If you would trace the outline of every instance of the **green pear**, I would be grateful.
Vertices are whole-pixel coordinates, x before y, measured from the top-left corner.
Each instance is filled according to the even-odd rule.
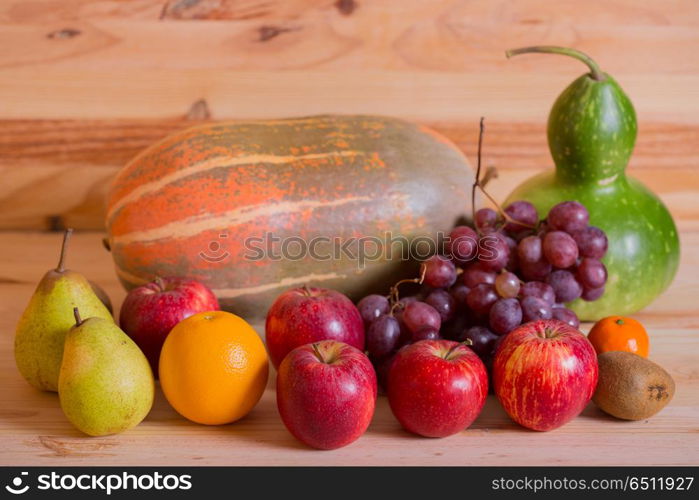
[[[92,436],[102,436],[122,432],[139,424],[149,414],[154,398],[154,379],[148,360],[139,348],[113,321],[95,316],[81,321],[79,310],[74,308],[75,324],[66,334],[64,354],[59,376],[58,389],[61,407],[70,422],[81,431]]]
[[[69,229],[65,233],[58,267],[47,272],[39,283],[16,328],[15,343],[15,360],[21,375],[33,386],[41,390],[58,391],[58,377],[62,359],[65,335],[74,323],[73,308],[78,306],[85,316],[98,317],[113,321],[111,314],[94,292],[88,280],[81,274],[65,269],[66,249],[73,230]]]
[[[113,316],[113,306],[110,298],[106,291],[99,285],[89,279],[89,283],[92,289],[95,294],[105,306]]]

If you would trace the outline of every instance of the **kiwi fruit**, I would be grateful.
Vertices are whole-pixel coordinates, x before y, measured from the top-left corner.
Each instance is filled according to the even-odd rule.
[[[640,420],[649,418],[666,406],[673,398],[675,391],[675,384],[673,379],[663,368],[641,356],[628,352],[614,351],[602,353],[598,357],[599,375],[597,388],[593,397],[594,403],[605,412],[619,419],[632,420]]]

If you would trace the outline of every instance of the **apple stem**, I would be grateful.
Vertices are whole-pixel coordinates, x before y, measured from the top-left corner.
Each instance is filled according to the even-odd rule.
[[[156,275],[154,279],[154,282],[159,289],[160,292],[163,292],[165,289],[165,285],[161,277]]]
[[[544,338],[548,339],[554,337],[556,332],[552,328],[546,327],[544,330]]]
[[[313,343],[312,346],[313,349],[315,354],[321,363],[326,363],[326,361],[324,357],[320,351],[318,345],[318,343]]]
[[[307,284],[302,285],[302,289],[304,293],[304,295],[309,297],[312,296],[311,290],[310,289]]]
[[[445,360],[449,360],[451,355],[455,350],[461,346],[469,346],[473,345],[473,343],[470,339],[466,339],[466,340],[452,346],[447,352],[444,357]]]
[[[73,310],[74,316],[76,323],[75,327],[76,326],[80,326],[83,322],[80,315],[78,307],[74,307]]]
[[[67,250],[68,243],[73,232],[73,228],[70,228],[65,231],[63,239],[59,261],[57,266],[56,271],[61,273],[65,271],[65,262]]]

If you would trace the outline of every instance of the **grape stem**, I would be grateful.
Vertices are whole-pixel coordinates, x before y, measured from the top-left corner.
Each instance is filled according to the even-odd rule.
[[[423,283],[426,271],[426,266],[424,262],[420,265],[420,274],[419,278],[413,278],[400,280],[393,285],[390,289],[390,292],[388,297],[390,302],[392,305],[391,310],[391,314],[393,313],[395,305],[400,301],[399,292],[399,285],[407,283],[412,283],[421,284]]]
[[[389,313],[390,316],[394,316],[395,310],[395,309],[404,307],[404,304],[398,301],[392,303]]]
[[[512,223],[530,229],[536,229],[536,226],[526,224],[514,219],[506,213],[498,202],[486,191],[485,186],[492,178],[497,177],[497,171],[490,166],[481,180],[482,160],[482,147],[484,132],[484,117],[480,118],[477,157],[477,168],[475,178],[472,187],[472,215],[475,219],[475,198],[476,190],[479,189],[495,207],[506,222]],[[474,225],[478,235],[482,235],[479,227],[475,223]]]

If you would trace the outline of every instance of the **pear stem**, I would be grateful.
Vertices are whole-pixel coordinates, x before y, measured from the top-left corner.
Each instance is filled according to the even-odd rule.
[[[57,272],[61,273],[65,271],[65,262],[67,251],[67,246],[74,229],[70,228],[65,231],[63,240],[58,264],[56,268]]]
[[[80,326],[83,322],[83,320],[81,318],[78,307],[74,307],[73,311],[75,320],[76,322],[76,326]]]
[[[538,53],[557,54],[572,57],[586,64],[590,70],[591,77],[597,81],[603,81],[605,77],[598,64],[593,59],[583,52],[570,48],[555,46],[533,46],[515,49],[511,49],[506,51],[507,58],[518,55],[528,53]]]

